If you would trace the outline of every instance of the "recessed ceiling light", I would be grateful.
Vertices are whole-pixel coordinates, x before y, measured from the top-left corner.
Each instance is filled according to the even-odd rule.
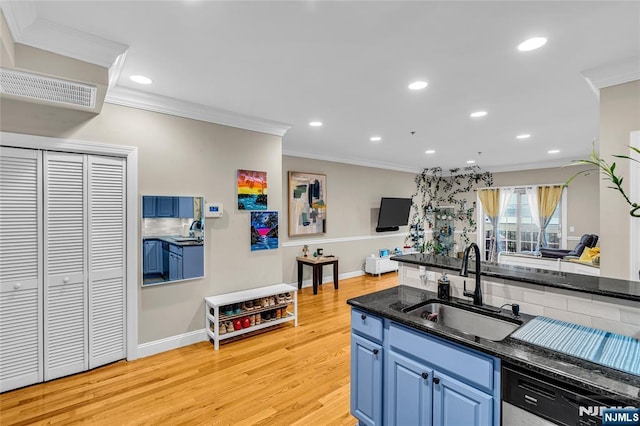
[[[133,81],[137,83],[147,85],[152,83],[152,80],[149,78],[145,76],[141,75],[133,75],[129,78]]]
[[[323,125],[323,123],[319,121],[312,121],[308,123],[310,124],[309,125],[313,127],[319,127]]]
[[[435,150],[427,150],[426,149],[425,154],[434,154],[435,152]]]
[[[374,136],[370,138],[370,141],[373,142],[377,142],[381,141],[382,138],[379,136]]]
[[[560,152],[560,150],[556,149],[552,149],[554,150],[549,150],[548,153],[551,154],[556,154]]]
[[[517,139],[526,139],[531,137],[531,135],[529,134],[521,134],[516,136]]]
[[[477,112],[472,112],[470,115],[470,117],[475,118],[483,117],[487,115],[488,113],[485,111],[475,111]]]
[[[473,164],[477,161],[473,160],[469,160],[465,162],[468,164]]]
[[[416,81],[411,83],[410,83],[408,87],[411,90],[419,90],[423,89],[427,87],[428,83],[424,81]]]
[[[546,44],[547,40],[545,37],[533,37],[523,42],[518,45],[518,50],[523,51],[529,51],[537,49],[541,47]]]

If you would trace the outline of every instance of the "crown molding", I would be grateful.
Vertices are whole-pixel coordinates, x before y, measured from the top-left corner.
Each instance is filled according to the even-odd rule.
[[[37,17],[37,9],[34,1],[4,1],[0,4],[15,42],[23,44],[104,67],[109,68],[116,62],[117,58],[128,50],[128,46],[108,40],[80,31],[42,19]]]
[[[640,57],[631,57],[618,61],[583,71],[582,74],[593,88],[600,89],[640,79]]]
[[[109,89],[104,102],[150,111],[217,124],[264,133],[282,137],[292,127],[286,124],[231,112],[203,105],[123,87],[116,86]]]
[[[390,170],[412,173],[420,173],[422,169],[401,164],[370,161],[364,161],[360,159],[341,157],[334,157],[315,153],[301,152],[291,150],[283,149],[282,155],[325,161],[341,163],[359,166],[376,168]]]

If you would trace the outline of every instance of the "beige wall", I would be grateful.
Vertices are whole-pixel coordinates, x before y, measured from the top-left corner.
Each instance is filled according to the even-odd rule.
[[[397,232],[376,233],[375,229],[381,197],[410,197],[415,187],[413,180],[416,174],[288,156],[282,156],[282,190],[283,194],[281,238],[283,242],[283,255],[282,272],[284,282],[292,283],[297,281],[295,256],[300,255],[303,244],[309,244],[311,252],[321,246],[325,253],[339,256],[339,273],[357,273],[363,270],[364,257],[372,253],[377,253],[380,248],[392,248],[404,245],[408,226],[403,227]],[[295,237],[288,237],[288,212],[287,187],[288,171],[294,171],[325,174],[327,178],[327,233],[321,236]],[[310,268],[305,268],[303,279],[310,280]],[[330,268],[325,268],[325,274],[329,280]],[[340,239],[342,241],[330,243],[333,239]]]
[[[139,289],[139,343],[149,342],[203,328],[203,297],[282,282],[282,250],[250,252],[249,213],[238,211],[236,207],[236,173],[239,168],[266,171],[268,175],[268,202],[270,210],[279,210],[282,205],[281,138],[260,133],[108,104],[99,116],[67,110],[13,101],[3,101],[0,119],[0,130],[5,131],[138,147],[139,161],[138,168],[139,194],[178,195],[202,195],[206,200],[224,203],[225,210],[223,219],[206,219],[205,266],[205,278]]]
[[[582,176],[575,179],[567,188],[567,218],[566,231],[569,238],[568,247],[573,248],[576,243],[575,239],[586,233],[599,235],[600,223],[599,185],[597,173],[587,176]],[[586,170],[590,167],[582,166],[572,166],[509,172],[494,173],[494,186],[508,186],[546,184],[563,184],[572,176],[581,170]],[[574,226],[574,232],[569,232],[570,226]]]
[[[627,180],[624,187],[628,194],[629,188],[629,161],[613,158],[614,154],[629,154],[630,132],[640,130],[640,80],[635,81],[606,88],[600,90],[600,156],[608,162],[616,161],[617,167],[617,174],[625,176]],[[610,182],[602,180],[600,184],[600,206],[601,250],[601,269],[602,275],[616,278],[629,279],[630,269],[630,261],[629,254],[631,238],[640,238],[639,234],[631,237],[629,208],[619,192],[606,188]]]

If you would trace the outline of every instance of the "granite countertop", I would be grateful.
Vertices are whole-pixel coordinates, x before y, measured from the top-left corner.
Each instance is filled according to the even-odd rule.
[[[523,342],[510,337],[497,342],[470,335],[448,327],[403,313],[402,309],[438,297],[434,292],[401,285],[395,287],[350,299],[346,302],[354,307],[422,331],[497,357],[509,363],[523,367],[540,374],[582,387],[596,395],[608,396],[630,406],[640,406],[640,376],[636,376]],[[521,319],[526,322],[535,317],[523,315]],[[460,301],[462,305],[469,301]]]
[[[552,287],[567,289],[575,291],[629,300],[640,301],[640,282],[603,277],[562,272],[485,262],[481,263],[481,272],[483,276],[500,278]],[[390,259],[406,263],[419,265],[437,267],[450,270],[459,271],[462,265],[461,259],[451,257],[430,255],[418,253],[395,256]],[[471,274],[475,269],[473,260],[468,269]]]
[[[204,244],[204,240],[196,241],[181,241],[178,239],[185,238],[189,237],[171,236],[145,236],[142,240],[158,240],[162,241],[179,246],[201,246]]]

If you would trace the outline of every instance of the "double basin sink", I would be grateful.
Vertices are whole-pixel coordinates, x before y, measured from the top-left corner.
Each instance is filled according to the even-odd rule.
[[[433,299],[402,309],[402,311],[410,316],[432,322],[472,335],[493,341],[502,341],[522,325],[522,321],[497,308],[486,306],[476,306]]]

